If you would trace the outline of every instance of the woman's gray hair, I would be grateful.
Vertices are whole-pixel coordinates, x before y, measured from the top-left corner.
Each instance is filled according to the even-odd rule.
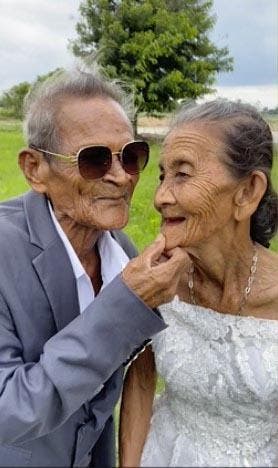
[[[60,107],[64,100],[72,97],[83,98],[90,98],[99,97],[112,99],[121,105],[121,106],[131,121],[133,117],[133,98],[131,94],[126,92],[123,87],[119,82],[109,80],[97,69],[95,64],[94,69],[77,67],[71,70],[66,70],[60,69],[44,81],[36,83],[31,89],[25,98],[24,107],[24,133],[28,145],[33,145],[40,148],[54,152],[58,152],[61,142],[61,138],[56,120]]]
[[[273,140],[271,130],[267,123],[262,117],[255,107],[241,102],[234,102],[222,99],[212,101],[201,104],[187,104],[181,107],[181,108],[172,122],[171,129],[186,123],[197,122],[203,122],[213,125],[221,131],[226,150],[223,156],[223,161],[235,177],[240,179],[250,175],[253,171],[258,170],[264,172],[267,178],[267,189],[251,219],[250,232],[251,238],[255,241],[267,247],[270,245],[270,239],[274,236],[277,231],[278,223],[278,196],[271,183],[271,171],[273,163]]]

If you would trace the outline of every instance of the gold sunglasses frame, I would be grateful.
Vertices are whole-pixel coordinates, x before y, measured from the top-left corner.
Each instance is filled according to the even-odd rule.
[[[77,164],[81,151],[91,148],[107,148],[111,149],[106,145],[90,145],[83,147],[81,147],[75,155],[70,155],[72,154],[66,155],[52,152],[39,148],[34,145],[30,144],[29,146],[30,148],[40,152],[54,156],[63,161],[73,164]],[[126,146],[132,143],[145,143],[148,145],[148,149],[149,149],[149,145],[146,141],[142,140],[133,140],[129,142],[128,142],[122,147],[120,151],[116,152],[112,152],[110,149],[112,156],[117,155],[121,157],[119,159],[122,164],[122,154]],[[149,156],[149,154],[145,165],[143,169],[145,168],[148,162]]]

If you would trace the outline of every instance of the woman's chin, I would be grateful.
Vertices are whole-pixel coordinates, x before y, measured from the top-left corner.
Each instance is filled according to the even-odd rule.
[[[161,229],[162,234],[165,236],[165,250],[169,250],[173,249],[177,247],[183,247],[183,239],[178,235],[166,228],[167,229]]]

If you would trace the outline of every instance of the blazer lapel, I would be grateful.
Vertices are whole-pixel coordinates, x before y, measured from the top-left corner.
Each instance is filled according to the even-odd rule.
[[[49,301],[56,325],[57,330],[61,330],[77,316],[79,315],[79,307],[76,283],[71,264],[64,246],[54,226],[50,215],[45,197],[36,193],[31,191],[24,196],[24,205],[31,243],[41,248],[41,252],[33,260],[33,265],[39,278],[46,295]]]

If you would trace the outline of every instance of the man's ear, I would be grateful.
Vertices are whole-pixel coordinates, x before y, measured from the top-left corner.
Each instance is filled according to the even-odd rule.
[[[250,218],[257,208],[267,188],[267,178],[264,172],[258,170],[255,171],[249,176],[240,183],[237,191],[235,194],[234,199],[235,211],[234,209],[235,218],[238,222]]]
[[[49,171],[49,166],[47,162],[43,157],[41,153],[32,149],[28,148],[20,151],[18,158],[18,163],[28,182],[33,189],[34,190],[40,193],[46,193],[46,184],[47,178]]]

